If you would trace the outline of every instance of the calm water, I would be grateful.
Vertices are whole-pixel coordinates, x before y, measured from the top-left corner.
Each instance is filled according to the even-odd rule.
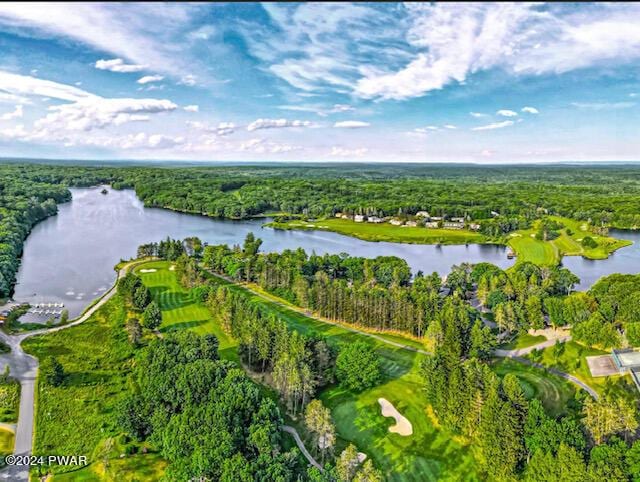
[[[59,213],[37,225],[26,241],[14,298],[19,301],[38,302],[64,302],[72,317],[76,315],[93,299],[109,288],[115,279],[113,267],[119,260],[134,257],[140,244],[170,237],[180,239],[196,235],[209,244],[239,244],[251,230],[263,240],[262,251],[273,251],[301,247],[310,253],[347,253],[358,256],[369,257],[392,255],[406,259],[413,271],[448,273],[452,265],[464,262],[490,262],[505,268],[513,263],[506,258],[505,247],[484,245],[452,246],[418,245],[378,242],[367,242],[333,233],[317,231],[280,231],[261,227],[265,220],[225,221],[153,208],[145,208],[132,190],[116,191],[109,189],[109,195],[100,194],[102,187],[83,189],[72,189],[73,201],[59,206]],[[620,250],[607,260],[591,261],[576,257],[565,257],[564,264],[582,279],[581,289],[585,289],[602,276],[616,272],[627,273],[640,273],[640,233],[622,231],[613,235],[634,241],[634,245]],[[29,316],[28,321],[44,321],[46,317]]]
[[[577,275],[581,279],[581,283],[575,288],[579,290],[586,290],[596,282],[600,277],[615,273],[632,274],[636,274],[640,273],[640,231],[611,230],[609,235],[621,239],[631,240],[634,244],[618,250],[605,260],[589,260],[582,257],[572,256],[563,258],[562,264]]]
[[[115,279],[114,265],[121,259],[128,259],[135,256],[137,247],[141,244],[169,237],[180,239],[194,235],[211,244],[239,244],[251,230],[263,240],[262,251],[273,251],[301,247],[309,253],[346,253],[366,257],[393,255],[406,259],[413,271],[447,273],[454,263],[487,261],[506,268],[513,262],[506,259],[505,247],[480,245],[444,246],[367,242],[329,232],[295,231],[281,231],[261,227],[265,220],[226,221],[153,208],[145,208],[132,190],[116,191],[109,189],[109,195],[100,194],[102,187],[84,189],[72,189],[73,201],[59,206],[58,214],[38,224],[26,241],[14,297],[18,301],[64,303],[71,316],[75,316],[93,299],[109,288]],[[27,315],[27,321],[44,321],[44,316]]]

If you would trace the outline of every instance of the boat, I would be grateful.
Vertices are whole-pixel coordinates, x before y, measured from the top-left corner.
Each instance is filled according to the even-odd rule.
[[[508,259],[512,259],[516,257],[516,256],[515,252],[511,249],[507,252],[507,257]]]
[[[105,188],[104,188],[101,190],[101,194],[105,195],[108,194],[108,190]]]

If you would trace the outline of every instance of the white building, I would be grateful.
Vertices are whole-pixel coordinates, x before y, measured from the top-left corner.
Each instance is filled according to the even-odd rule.
[[[363,222],[365,219],[366,218],[362,215],[355,215],[354,217],[354,221],[357,222]]]
[[[380,218],[375,216],[370,216],[367,221],[370,223],[382,223],[383,221],[384,220]]]
[[[415,227],[417,226],[417,222],[415,221],[407,221],[406,224],[406,226],[411,227]]]
[[[453,229],[462,229],[464,226],[464,224],[459,222],[444,222],[443,226],[444,228]]]
[[[430,221],[432,222],[425,222],[425,227],[428,228],[438,228],[438,222]]]
[[[400,220],[396,219],[392,219],[391,221],[390,219],[390,224],[394,225],[395,226],[400,226],[404,224],[404,222]]]
[[[416,217],[420,217],[429,218],[429,213],[425,211],[418,211],[415,215]]]

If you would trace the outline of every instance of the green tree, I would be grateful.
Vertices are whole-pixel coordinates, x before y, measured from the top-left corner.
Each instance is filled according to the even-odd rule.
[[[162,316],[161,311],[155,301],[153,301],[148,304],[144,310],[143,315],[143,323],[144,327],[153,330],[159,327],[162,321]]]
[[[341,453],[336,462],[336,471],[340,482],[352,482],[358,471],[359,461],[357,448],[353,444],[349,444]]]
[[[336,360],[336,376],[341,386],[356,391],[361,391],[373,386],[379,382],[381,378],[381,371],[379,359],[373,349],[365,342],[359,341],[354,343],[342,346]]]

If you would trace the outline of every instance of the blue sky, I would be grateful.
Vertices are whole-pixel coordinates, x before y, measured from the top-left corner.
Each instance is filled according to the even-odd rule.
[[[640,7],[633,4],[456,4],[452,3],[416,4],[311,4],[25,4],[0,2],[0,156],[108,159],[144,159],[308,161],[534,162],[640,160]]]

